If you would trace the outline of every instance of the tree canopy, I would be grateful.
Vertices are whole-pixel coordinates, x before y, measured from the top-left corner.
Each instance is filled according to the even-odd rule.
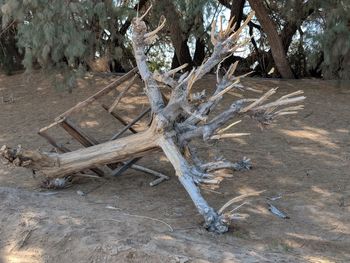
[[[239,66],[239,71],[246,72],[254,70],[254,74],[266,77],[271,76],[287,78],[302,77],[322,77],[328,79],[350,79],[350,5],[348,1],[334,0],[305,0],[280,1],[268,0],[264,1],[250,0],[201,0],[197,1],[183,0],[96,0],[90,1],[78,0],[65,1],[51,0],[0,0],[1,11],[0,56],[0,68],[9,73],[14,70],[24,68],[60,69],[69,73],[68,86],[73,88],[76,75],[87,70],[120,72],[127,71],[136,65],[132,52],[130,26],[133,17],[153,4],[153,10],[144,18],[148,27],[156,27],[160,17],[164,16],[168,22],[159,37],[147,51],[152,69],[175,67],[187,63],[187,69],[199,66],[213,51],[210,36],[211,25],[214,17],[223,16],[223,24],[227,23],[230,18],[234,18],[237,29],[244,18],[253,8],[256,14],[245,33],[249,43],[247,50],[237,50],[227,60],[228,64],[238,60],[242,62]]]

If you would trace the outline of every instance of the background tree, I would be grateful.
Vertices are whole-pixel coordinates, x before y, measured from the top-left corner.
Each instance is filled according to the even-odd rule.
[[[16,45],[17,25],[14,20],[5,25],[0,32],[0,68],[4,69],[6,74],[10,74],[16,70],[22,69],[22,63],[23,57]]]
[[[308,76],[328,78],[349,79],[349,8],[349,1],[329,0],[256,1],[252,0],[201,0],[197,1],[181,0],[128,0],[61,1],[35,0],[20,1],[16,0],[0,0],[2,22],[0,62],[1,69],[8,71],[20,68],[22,63],[27,70],[34,66],[46,69],[57,69],[67,73],[67,87],[73,88],[76,76],[86,70],[121,72],[129,70],[136,65],[132,54],[130,26],[132,17],[145,10],[153,3],[154,7],[145,20],[148,27],[156,27],[158,22],[155,18],[164,15],[171,23],[159,34],[159,38],[148,49],[149,61],[154,69],[170,67],[174,68],[185,63],[188,65],[186,71],[198,66],[214,51],[209,36],[213,16],[223,15],[225,24],[232,17],[236,23],[235,30],[239,27],[242,21],[253,8],[257,14],[249,23],[249,29],[244,31],[244,35],[251,38],[251,46],[242,53],[235,52],[222,63],[227,68],[236,61],[241,61],[238,72],[245,73],[254,69],[254,75],[266,77],[270,76],[291,78]],[[276,72],[271,74],[273,66]]]

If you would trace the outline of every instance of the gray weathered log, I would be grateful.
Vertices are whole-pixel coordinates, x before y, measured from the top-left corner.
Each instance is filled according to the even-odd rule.
[[[71,152],[61,154],[55,153],[50,153],[20,149],[12,149],[7,147],[3,147],[0,153],[6,159],[20,166],[26,167],[38,171],[48,177],[61,177],[101,165],[124,161],[133,157],[140,157],[155,150],[158,147],[157,142],[157,136],[151,128],[144,132],[136,134],[117,140],[107,142]]]

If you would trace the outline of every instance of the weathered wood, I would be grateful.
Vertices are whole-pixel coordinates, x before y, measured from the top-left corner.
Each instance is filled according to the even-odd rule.
[[[120,175],[128,169],[139,160],[141,159],[140,157],[138,158],[136,158],[129,160],[123,164],[124,165],[119,168],[118,168],[113,171],[112,172],[112,176],[118,176]]]
[[[125,126],[129,125],[128,124],[127,121],[126,121],[118,114],[114,112],[109,113],[115,118],[122,124]],[[135,134],[136,133],[138,132],[130,126],[129,129],[131,132]],[[108,112],[108,107],[106,105],[102,104],[101,106]]]
[[[126,93],[132,86],[137,76],[138,75],[135,75],[126,86],[123,90],[117,97],[112,104],[108,110],[109,113],[113,112],[113,111],[117,106]]]
[[[62,145],[60,145],[49,135],[48,135],[46,131],[39,131],[38,134],[44,138],[48,143],[54,147],[59,151],[62,153],[69,152],[70,150]]]
[[[60,123],[60,124],[64,130],[65,130],[75,139],[83,145],[83,146],[88,147],[98,144],[98,143],[95,139],[88,135],[78,127],[70,120],[67,118]]]
[[[165,105],[160,90],[156,81],[153,77],[153,75],[149,69],[148,65],[147,58],[144,53],[147,42],[148,42],[146,36],[147,31],[147,27],[144,21],[142,21],[142,16],[133,20],[133,31],[132,40],[135,58],[136,59],[137,67],[142,78],[144,82],[145,86],[144,90],[148,98],[153,112],[158,114],[163,109]]]
[[[168,179],[168,177],[160,173],[147,168],[139,165],[134,164],[142,158],[135,158],[137,159],[132,159],[127,162],[124,162],[122,167],[114,169],[112,173],[113,176],[118,176],[122,174],[124,172],[130,167],[136,170],[137,170],[152,174],[161,178],[159,178],[155,180],[150,183],[150,186],[154,186],[157,185],[163,181]],[[128,123],[120,116],[117,113],[113,112],[109,112],[111,115],[121,122],[124,126],[128,126]],[[137,131],[130,126],[128,129],[133,133],[137,133]],[[101,106],[108,112],[108,108],[105,104]]]
[[[85,147],[90,147],[94,145],[98,145],[99,143],[97,140],[87,134],[81,129],[73,123],[70,119],[67,118],[61,122],[61,126],[75,139],[79,142]],[[116,163],[112,164],[107,164],[107,167],[111,169],[115,169],[120,165]],[[98,174],[101,175],[102,170],[98,169]]]
[[[158,142],[166,156],[173,166],[177,175],[179,180],[186,190],[197,208],[200,214],[204,217],[205,221],[206,228],[212,231],[219,233],[225,233],[228,229],[228,224],[221,215],[220,215],[212,208],[208,204],[202,196],[199,189],[196,185],[196,175],[190,165],[187,161],[182,155],[178,148],[172,139],[168,138],[160,137]]]
[[[47,134],[47,132],[43,131],[37,133],[44,138],[54,147],[59,151],[62,153],[71,152],[71,150],[67,148],[62,145],[58,145],[58,144],[52,137]],[[101,169],[97,168],[92,168],[91,171],[95,173],[100,177],[106,176],[105,175],[105,174]]]
[[[114,135],[112,136],[110,140],[114,140],[118,138],[133,125],[141,119],[147,114],[151,111],[151,108],[148,108],[145,110],[132,121],[120,131]]]
[[[88,135],[77,126],[69,119],[65,118],[60,124],[62,127],[64,129],[75,139],[79,142],[85,147],[91,147],[91,146],[99,144],[95,139]],[[95,167],[90,169],[91,170],[100,176],[105,176],[105,173],[100,169]],[[115,168],[115,164],[108,168],[116,169]]]
[[[59,120],[58,120],[52,123],[47,126],[40,129],[38,133],[39,133],[39,134],[48,130],[54,127],[59,124],[64,120],[61,119]]]
[[[146,48],[155,38],[155,34],[164,26],[164,20],[155,31],[147,32],[147,27],[143,19],[145,14],[133,20],[133,47],[138,68],[145,85],[145,91],[151,106],[128,124],[123,120],[125,127],[107,142],[95,145],[98,142],[83,133],[66,119],[67,115],[63,115],[61,125],[75,138],[88,148],[62,154],[54,153],[44,153],[37,151],[28,151],[20,148],[12,149],[5,146],[1,148],[0,155],[16,165],[30,168],[39,171],[49,177],[60,177],[115,162],[125,162],[122,168],[115,170],[115,174],[128,167],[132,167],[139,158],[161,149],[174,168],[179,180],[190,196],[199,212],[204,218],[206,227],[210,230],[219,233],[227,232],[229,223],[228,217],[210,207],[201,194],[198,185],[203,184],[218,184],[222,177],[217,173],[210,173],[218,169],[227,168],[239,169],[248,168],[250,164],[247,160],[235,165],[221,160],[205,164],[190,151],[190,142],[196,137],[201,137],[205,141],[218,137],[223,137],[223,131],[230,128],[222,129],[231,118],[249,116],[264,124],[268,124],[278,116],[293,114],[303,108],[300,106],[286,107],[286,105],[298,103],[305,99],[298,91],[284,96],[272,102],[268,102],[275,89],[270,90],[256,99],[242,99],[232,102],[230,107],[210,119],[209,113],[215,114],[214,108],[218,105],[223,96],[231,89],[245,90],[239,83],[241,76],[233,76],[237,64],[233,64],[222,77],[217,76],[217,84],[214,94],[198,97],[191,93],[192,85],[219,64],[218,69],[222,60],[240,47],[238,39],[240,33],[254,15],[252,12],[236,32],[232,32],[234,27],[232,19],[225,30],[221,26],[219,33],[215,34],[216,26],[212,26],[211,38],[214,48],[212,55],[199,67],[181,75],[177,81],[169,75],[160,73],[159,79],[164,80],[172,85],[172,92],[168,103],[165,102],[154,74],[149,70],[144,52]],[[134,132],[130,128],[152,109],[152,119],[150,127],[146,131],[119,138],[128,129]],[[80,104],[68,111],[68,115],[75,110],[79,109],[92,101],[88,99],[86,103]],[[157,181],[166,178],[161,176]]]
[[[157,179],[151,182],[150,181],[150,186],[155,186],[159,184],[165,180],[169,180],[169,177],[163,174],[151,169],[135,164],[134,164],[130,166],[132,167],[131,168],[135,170],[150,174],[155,176],[158,177]]]
[[[158,135],[154,132],[154,128],[151,128],[144,132],[128,136],[127,137],[103,143],[71,152],[61,154],[55,153],[50,153],[28,150],[20,150],[4,147],[0,152],[0,156],[20,166],[26,167],[35,170],[48,177],[61,177],[85,170],[112,163],[120,162],[128,160],[132,156],[135,158],[143,156],[159,149],[157,142]]]
[[[107,94],[117,87],[117,86],[121,84],[130,78],[139,71],[136,67],[124,75],[111,83],[104,88],[87,99],[81,102],[80,102],[70,109],[58,116],[54,121],[58,121],[65,118],[74,112],[76,112],[80,110],[94,101],[103,96]]]

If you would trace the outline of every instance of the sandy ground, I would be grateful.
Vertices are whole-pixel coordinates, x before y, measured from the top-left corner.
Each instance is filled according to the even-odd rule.
[[[233,222],[230,232],[223,235],[209,233],[201,227],[202,219],[197,213],[187,194],[174,175],[174,171],[161,153],[143,158],[140,163],[169,175],[172,179],[154,187],[149,187],[152,176],[131,170],[117,178],[80,180],[71,187],[62,191],[43,190],[38,187],[42,178],[34,177],[29,170],[11,167],[0,163],[0,262],[174,262],[350,262],[350,87],[340,83],[311,80],[280,81],[275,80],[245,79],[244,84],[264,90],[278,86],[281,95],[303,88],[307,97],[304,110],[297,116],[282,118],[272,127],[261,131],[253,120],[245,119],[235,128],[240,132],[251,132],[251,136],[238,139],[228,139],[218,145],[225,156],[238,161],[244,156],[251,158],[255,169],[245,172],[235,172],[233,177],[224,181],[216,192],[202,191],[206,198],[213,207],[219,207],[231,198],[259,191],[263,192],[235,203],[249,202],[238,210],[241,219]],[[109,83],[107,78],[87,77],[72,94],[55,90],[50,79],[46,79],[44,74],[38,72],[31,75],[0,76],[0,97],[6,98],[0,105],[0,144],[14,145],[21,144],[25,147],[50,150],[48,144],[36,134],[39,128],[47,125],[59,114]],[[115,120],[105,114],[95,102],[83,117],[72,116],[86,131],[103,141],[108,139],[119,126]],[[146,99],[135,85],[130,94],[120,106],[120,110],[130,119],[146,106]],[[273,204],[288,214],[291,218],[287,220],[278,218],[267,210],[267,197],[282,195]],[[53,133],[61,142],[74,149],[80,147],[58,130]],[[214,85],[214,77],[208,76],[197,86]],[[227,97],[220,107],[226,107],[233,97]],[[173,231],[165,224],[146,217],[162,220],[170,225]],[[86,192],[85,196],[78,195],[77,191]],[[6,100],[12,96],[15,102]],[[106,209],[107,205],[117,209]]]

